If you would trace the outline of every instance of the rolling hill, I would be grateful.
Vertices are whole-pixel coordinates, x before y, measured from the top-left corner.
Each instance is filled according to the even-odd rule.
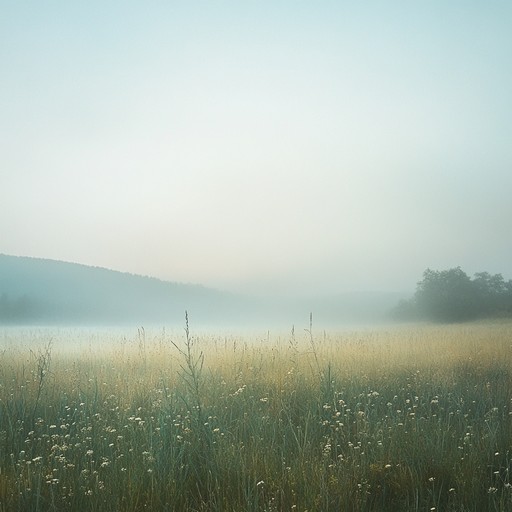
[[[194,316],[207,323],[240,309],[240,298],[230,294],[196,285],[167,282],[159,279],[78,264],[45,259],[11,256],[0,254],[0,322],[5,323],[146,323],[166,323],[183,322],[185,309],[191,309]]]
[[[402,297],[395,293],[347,293],[326,297],[287,299],[246,297],[201,286],[164,281],[151,277],[136,275],[102,268],[46,259],[12,256],[0,254],[0,324],[40,324],[183,325],[184,311],[188,310],[194,325],[202,326],[257,327],[308,325],[309,312],[314,312],[315,322],[322,327],[385,321],[390,308]]]

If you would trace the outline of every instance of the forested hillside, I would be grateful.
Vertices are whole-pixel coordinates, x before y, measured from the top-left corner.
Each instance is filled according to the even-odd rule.
[[[182,321],[185,308],[193,309],[194,317],[209,321],[236,309],[238,302],[232,295],[200,286],[167,282],[153,278],[71,263],[42,259],[0,255],[0,323],[74,322],[93,322],[122,323],[167,322]]]

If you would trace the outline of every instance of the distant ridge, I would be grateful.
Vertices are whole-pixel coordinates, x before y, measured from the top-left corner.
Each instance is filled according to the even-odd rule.
[[[392,292],[365,292],[343,293],[326,297],[277,299],[270,297],[257,299],[221,291],[197,285],[163,281],[157,278],[127,273],[100,267],[47,259],[0,254],[0,324],[27,325],[80,324],[103,325],[166,325],[183,326],[185,309],[188,311],[194,326],[209,327],[271,327],[290,328],[294,325],[307,327],[310,311],[314,313],[315,325],[321,328],[378,323],[389,320],[389,312],[403,296]]]
[[[191,310],[192,316],[209,323],[239,308],[239,301],[231,294],[197,285],[168,282],[156,278],[121,272],[100,267],[40,258],[13,256],[0,254],[0,323],[127,323],[139,325],[143,323],[166,323],[183,322],[185,308]]]

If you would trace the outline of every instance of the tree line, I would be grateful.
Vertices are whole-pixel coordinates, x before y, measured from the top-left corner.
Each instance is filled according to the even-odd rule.
[[[27,319],[28,318],[32,318],[38,314],[38,305],[26,295],[14,298],[10,298],[5,292],[0,295],[0,322],[14,322]]]
[[[408,321],[417,320],[426,320],[438,322],[457,322],[475,320],[481,318],[503,317],[512,316],[512,280],[505,281],[501,274],[492,275],[487,272],[476,273],[472,279],[459,267],[441,271],[426,269],[423,274],[423,279],[417,283],[416,291],[413,297],[407,300],[402,300],[394,309],[392,314],[395,319]]]

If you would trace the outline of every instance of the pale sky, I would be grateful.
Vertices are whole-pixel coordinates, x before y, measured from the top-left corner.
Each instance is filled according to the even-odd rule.
[[[236,291],[317,294],[359,290],[413,290],[425,268],[444,269],[460,265],[469,274],[485,270],[512,278],[512,11],[511,1],[263,1],[0,1],[0,253],[51,258]]]

